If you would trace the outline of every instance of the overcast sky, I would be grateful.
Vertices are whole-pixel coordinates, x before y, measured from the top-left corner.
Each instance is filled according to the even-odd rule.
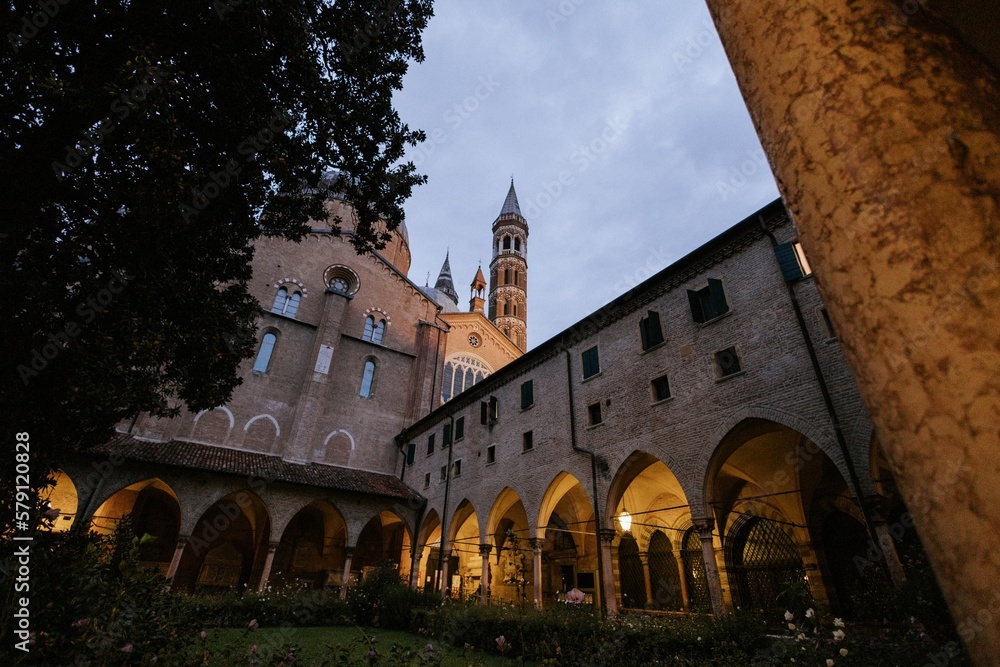
[[[426,132],[429,140],[409,155],[429,180],[405,205],[413,259],[409,277],[419,285],[434,284],[448,247],[462,311],[468,308],[469,285],[480,261],[488,278],[492,223],[499,213],[512,177],[528,226],[528,344],[536,346],[776,198],[777,189],[705,5],[691,0],[604,3],[591,0],[439,0],[424,36],[425,62],[413,65],[395,102],[403,121]]]

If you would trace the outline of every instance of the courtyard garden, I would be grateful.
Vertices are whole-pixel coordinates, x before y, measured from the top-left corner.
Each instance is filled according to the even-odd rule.
[[[718,665],[919,666],[969,665],[934,583],[913,575],[906,587],[856,602],[866,611],[850,622],[836,617],[813,602],[803,590],[790,587],[778,613],[737,611],[723,616],[623,612],[602,620],[589,605],[560,604],[543,611],[514,606],[464,604],[407,588],[390,566],[378,570],[341,600],[335,592],[311,589],[266,590],[260,593],[193,594],[167,591],[161,574],[139,568],[139,540],[124,527],[111,536],[40,533],[35,551],[37,571],[46,573],[34,583],[31,650],[3,663],[17,665],[168,666],[417,665]]]

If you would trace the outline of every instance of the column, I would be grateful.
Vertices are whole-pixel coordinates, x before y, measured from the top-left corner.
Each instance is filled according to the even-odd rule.
[[[166,574],[167,590],[171,587],[182,557],[186,544],[190,537],[189,535],[179,535],[171,561]]]
[[[449,571],[451,547],[449,546],[446,550],[442,549],[439,562],[441,576],[440,585],[440,591],[443,597],[450,597],[450,575]]]
[[[713,612],[717,616],[725,613],[721,582],[715,553],[713,532],[714,520],[710,519],[702,519],[693,522],[701,537],[707,582],[709,589]]]
[[[640,559],[642,566],[645,589],[645,601],[644,608],[650,608],[650,604],[653,600],[652,592],[651,579],[649,568],[649,556],[648,552],[640,552]]]
[[[598,530],[599,546],[601,550],[601,570],[600,595],[605,609],[608,614],[614,614],[617,610],[617,605],[614,581],[614,574],[611,547],[616,534],[614,528],[602,528]]]
[[[993,3],[915,3],[912,15],[900,16],[893,4],[878,0],[776,0],[764,10],[753,0],[708,0],[708,5],[785,201],[789,206],[860,391],[885,448],[895,476],[955,619],[969,619],[996,605],[996,582],[1000,580],[1000,509],[988,471],[996,468],[996,415],[1000,414],[1000,355],[996,354],[1000,277],[997,241],[1000,231],[1000,86],[995,71],[936,10],[960,12],[974,8],[995,18]],[[1000,632],[979,632],[967,638],[967,650],[981,666],[1000,653]]]
[[[345,549],[345,563],[342,578],[342,582],[339,594],[340,599],[346,599],[349,584],[353,554],[356,547],[348,546]]]
[[[683,611],[690,612],[690,600],[685,569],[683,560],[682,551],[679,549],[674,551],[675,560],[678,570]]]
[[[271,571],[276,550],[280,543],[272,541],[268,543],[268,548],[261,576],[258,587],[258,592],[264,590],[267,584]]]
[[[489,598],[489,585],[490,587],[489,574],[490,569],[489,562],[489,556],[491,552],[492,545],[483,543],[479,545],[479,551],[481,558],[480,599],[480,604],[488,604]]]
[[[418,547],[413,550],[410,577],[410,588],[415,589],[419,588],[420,578],[420,568],[423,549]]]
[[[885,560],[890,577],[894,586],[899,586],[906,582],[906,576],[898,555],[892,533],[887,521],[887,509],[885,503],[886,499],[879,495],[868,496],[869,515],[872,521],[874,530],[878,539],[878,552]],[[906,526],[899,526],[899,530],[906,530]]]
[[[542,609],[543,588],[542,573],[542,552],[544,540],[537,538],[530,538],[529,543],[532,549],[533,555],[533,579],[534,605],[535,609]]]

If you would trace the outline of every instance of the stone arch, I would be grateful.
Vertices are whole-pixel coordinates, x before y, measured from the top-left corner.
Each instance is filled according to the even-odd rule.
[[[59,514],[53,517],[52,531],[63,532],[70,529],[78,512],[79,498],[76,485],[70,475],[61,470],[55,470],[53,477],[53,484],[47,488],[48,492],[42,497],[51,511],[58,510]]]
[[[578,488],[588,502],[588,507],[592,516],[593,499],[580,481],[573,475],[565,471],[560,471],[546,489],[540,501],[537,516],[535,536],[539,538],[545,538],[546,525],[551,515],[564,496]]]
[[[483,557],[480,551],[480,545],[486,543],[482,532],[481,517],[468,499],[463,499],[457,506],[452,516],[445,544],[451,557],[449,567],[449,585],[454,596],[462,598],[470,598],[478,589],[483,569]]]
[[[195,415],[193,422],[190,439],[194,441],[216,444],[225,444],[235,424],[234,414],[226,406],[218,406],[211,409],[202,410]]]
[[[345,429],[336,429],[328,433],[321,446],[314,454],[313,460],[326,462],[335,465],[344,466],[348,465],[355,449],[356,443],[351,433]]]
[[[685,485],[674,471],[680,468],[667,456],[668,463],[650,453],[640,450],[635,450],[621,463],[608,489],[602,521],[602,528],[615,528],[614,521],[627,507],[626,492],[640,476],[646,477],[649,483],[655,483],[655,474],[663,476],[660,484],[665,488],[649,499],[654,500],[668,493],[678,498],[676,503],[658,508],[664,512],[667,517],[677,514],[685,514],[691,512],[688,501],[689,495]],[[637,507],[633,503],[633,511]],[[668,483],[662,484],[664,480]]]
[[[288,585],[319,587],[342,585],[348,535],[347,523],[332,502],[324,499],[318,499],[303,505],[282,525],[275,524],[275,535],[280,535],[280,540],[276,548],[272,573],[272,579],[277,586]]]
[[[243,446],[248,449],[263,452],[270,452],[281,433],[279,424],[273,416],[265,413],[257,415],[248,420],[243,429],[244,433]]]
[[[95,511],[89,520],[91,529],[98,533],[111,533],[119,521],[127,516],[131,517],[132,529],[137,537],[149,536],[139,547],[139,561],[150,567],[155,567],[166,573],[180,533],[182,514],[182,509],[178,496],[171,487],[159,478],[148,478],[119,489],[109,496]]]
[[[497,538],[498,533],[503,532],[501,525],[505,516],[512,511],[519,519],[523,519],[524,526],[520,539],[528,539],[530,525],[521,494],[509,486],[505,486],[496,497],[488,515],[485,535],[486,539],[493,538],[495,548],[499,548],[504,540]]]

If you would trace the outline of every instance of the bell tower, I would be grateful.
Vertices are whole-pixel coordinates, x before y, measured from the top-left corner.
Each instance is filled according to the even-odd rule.
[[[527,263],[526,259],[528,230],[527,222],[521,213],[512,178],[502,210],[493,224],[493,248],[490,268],[489,318],[499,330],[511,340],[520,350],[525,351],[527,344],[526,328],[527,316]]]
[[[478,313],[485,316],[485,300],[487,284],[480,265],[471,284],[471,295],[470,299],[469,312]]]

